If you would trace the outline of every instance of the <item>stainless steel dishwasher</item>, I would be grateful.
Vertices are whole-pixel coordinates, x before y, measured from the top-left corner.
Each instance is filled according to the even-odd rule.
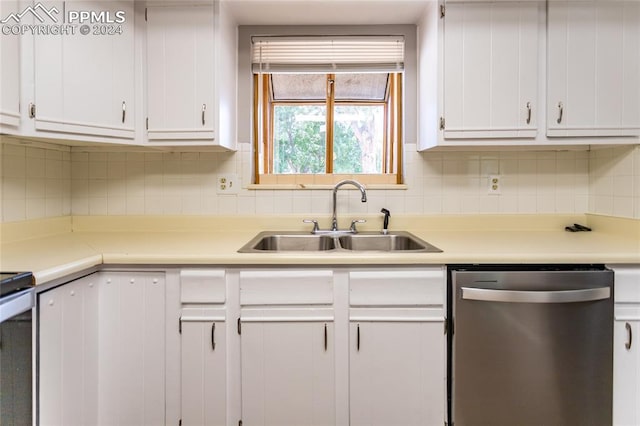
[[[449,425],[460,426],[493,426],[612,425],[613,315],[613,272],[601,265],[515,266],[498,266],[458,265],[449,268],[448,298],[449,302],[448,376]]]

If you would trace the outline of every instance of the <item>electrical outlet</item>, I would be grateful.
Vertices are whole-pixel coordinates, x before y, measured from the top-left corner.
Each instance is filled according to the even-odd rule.
[[[236,194],[239,192],[240,186],[237,174],[225,174],[223,175],[217,175],[217,185],[216,190],[218,194]]]
[[[502,180],[500,175],[489,175],[488,178],[488,194],[493,195],[500,195],[501,193]]]

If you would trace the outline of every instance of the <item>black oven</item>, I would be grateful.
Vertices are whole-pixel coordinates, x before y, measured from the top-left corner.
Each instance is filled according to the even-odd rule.
[[[35,302],[32,273],[0,273],[0,425],[5,426],[31,426],[33,417],[33,344],[33,329],[32,312]]]

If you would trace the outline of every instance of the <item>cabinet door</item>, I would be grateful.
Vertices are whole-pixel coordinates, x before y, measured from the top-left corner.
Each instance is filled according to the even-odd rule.
[[[447,4],[444,28],[444,138],[502,138],[535,137],[537,132],[538,54],[538,3],[473,3],[457,4]]]
[[[71,12],[92,12],[102,18],[102,23],[95,17],[81,25],[90,31],[86,35],[81,33],[82,28],[78,21],[68,22],[76,26],[75,30],[58,35],[39,35],[35,37],[35,97],[36,111],[35,126],[36,130],[124,138],[134,138],[134,12],[132,0],[109,1],[67,0],[66,2],[52,1],[42,2],[45,6],[65,13],[65,19],[73,19]]]
[[[98,416],[98,372],[99,368],[98,321],[99,298],[98,275],[95,274],[42,293],[38,297],[38,322],[39,332],[38,377],[39,425],[82,425],[97,424]]]
[[[0,37],[0,128],[4,129],[4,126],[10,126],[16,129],[20,124],[20,42],[21,36],[3,33]],[[19,13],[18,1],[12,0],[0,1],[0,19],[5,19],[11,14]],[[7,21],[7,28],[16,22],[11,21]]]
[[[212,6],[176,7],[148,7],[147,12],[147,76],[148,134],[149,140],[214,140],[214,120],[216,108],[214,101],[214,62],[215,54],[214,31],[214,10]]]
[[[614,370],[613,425],[620,426],[636,425],[640,424],[640,389],[640,308],[635,308],[635,320],[616,320],[614,324]]]
[[[100,392],[98,416],[98,424],[157,425],[165,423],[165,291],[164,273],[116,272],[103,272],[100,285],[99,326],[99,343],[100,365],[98,376]]]
[[[445,358],[443,325],[441,321],[435,322],[351,322],[350,327],[350,422],[351,426],[364,425],[370,426],[407,425],[439,425],[444,423],[445,415]]]
[[[640,4],[632,1],[553,1],[548,4],[548,63],[547,136],[624,136],[640,134]]]
[[[224,321],[203,320],[203,317],[191,319],[183,316],[181,326],[181,412],[182,426],[222,426],[226,425],[226,338],[225,325]]]
[[[244,424],[250,425],[295,426],[312,425],[323,426],[335,424],[335,388],[333,326],[331,322],[294,322],[243,322],[241,331],[242,375],[242,419]]]

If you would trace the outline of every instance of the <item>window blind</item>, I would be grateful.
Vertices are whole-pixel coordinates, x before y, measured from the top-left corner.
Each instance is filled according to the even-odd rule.
[[[396,72],[404,70],[404,36],[298,36],[294,37],[282,36],[253,36],[252,41],[252,69],[254,73],[301,72],[322,72],[326,73],[347,72]]]

